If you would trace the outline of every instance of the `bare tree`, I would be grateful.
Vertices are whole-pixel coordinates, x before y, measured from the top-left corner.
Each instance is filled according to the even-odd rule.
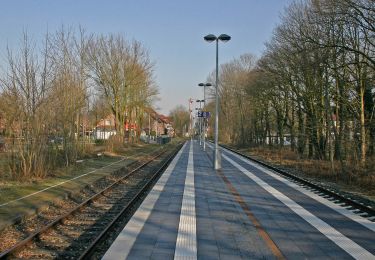
[[[183,137],[183,134],[186,133],[189,125],[190,118],[190,114],[188,110],[184,106],[180,105],[172,109],[169,115],[172,119],[173,125],[175,130],[175,134],[180,137]]]
[[[13,54],[9,47],[7,56],[8,70],[5,75],[1,80],[3,87],[3,93],[7,115],[5,116],[11,119],[11,125],[15,127],[12,135],[17,140],[11,154],[10,167],[14,174],[20,174],[20,177],[32,176],[43,177],[46,173],[44,168],[47,150],[45,145],[47,128],[44,122],[48,117],[45,110],[45,105],[47,101],[47,93],[49,88],[50,78],[50,73],[48,59],[48,49],[46,48],[40,56],[36,51],[34,43],[30,39],[27,33],[24,32],[19,54]]]
[[[140,125],[142,123],[144,108],[152,102],[152,100],[158,92],[153,82],[152,70],[153,64],[150,62],[148,52],[144,50],[140,43],[136,41],[129,43],[121,36],[112,36],[106,37],[102,36],[90,40],[89,45],[89,58],[87,62],[90,77],[94,80],[100,91],[102,91],[116,119],[116,131],[120,136],[124,136],[124,125],[134,123],[138,119]]]

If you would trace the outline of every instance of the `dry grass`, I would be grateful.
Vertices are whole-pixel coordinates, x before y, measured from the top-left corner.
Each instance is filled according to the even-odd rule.
[[[171,150],[175,148],[177,143],[173,142],[172,144],[162,145],[155,145],[141,144],[131,145],[124,147],[121,153],[116,153],[114,157],[110,156],[103,156],[86,159],[82,162],[67,168],[56,169],[48,178],[37,180],[33,180],[20,182],[15,180],[2,180],[0,175],[0,204],[7,203],[13,201],[8,205],[0,206],[0,234],[2,228],[12,223],[19,216],[34,214],[35,210],[45,206],[57,200],[65,198],[66,194],[77,192],[101,178],[105,177],[127,165],[135,160],[142,160],[146,158],[151,154],[161,149]],[[18,201],[13,200],[32,194],[35,193],[34,195]],[[120,160],[119,156],[124,156],[126,160]],[[103,151],[105,147],[101,147],[98,151]],[[86,174],[88,174],[78,178],[74,178]],[[46,189],[43,193],[39,191]]]
[[[299,158],[298,154],[287,148],[280,149],[264,147],[252,148],[241,150],[244,152],[254,157],[281,167],[291,171],[296,174],[319,181],[329,182],[339,186],[345,190],[366,195],[373,198],[375,195],[375,157],[371,158],[368,158],[368,162],[363,166],[348,160],[342,165],[337,160],[332,164],[328,161]]]

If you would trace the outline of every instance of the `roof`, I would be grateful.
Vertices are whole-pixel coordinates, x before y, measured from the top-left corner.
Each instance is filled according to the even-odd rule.
[[[163,122],[164,123],[170,123],[171,121],[170,117],[168,117],[162,114],[157,113],[153,108],[149,107],[144,109],[146,110],[145,111],[150,114],[151,117],[155,120],[159,120]]]

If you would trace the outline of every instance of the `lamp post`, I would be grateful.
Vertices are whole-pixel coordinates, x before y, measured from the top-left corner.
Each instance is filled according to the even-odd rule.
[[[200,147],[202,144],[202,117],[198,117],[199,123],[199,131],[200,139],[199,137],[200,143]],[[202,109],[201,103],[205,101],[203,100],[196,100],[197,103],[198,101],[200,105],[199,106],[198,112],[199,110],[201,113]]]
[[[192,121],[193,119],[192,114],[192,110],[191,105],[193,101],[191,97],[188,101],[189,101],[189,111],[190,117],[189,132],[189,133],[191,140],[193,135],[192,130]]]
[[[219,150],[218,141],[218,115],[219,111],[218,98],[218,66],[218,44],[219,40],[223,42],[227,42],[232,38],[228,35],[224,34],[222,34],[218,37],[212,34],[209,34],[204,37],[204,41],[211,42],[216,41],[216,73],[215,94],[215,135],[214,156],[214,169],[216,170],[221,168],[221,158]]]
[[[200,121],[199,113],[200,109],[196,107],[195,110],[197,111],[196,115],[198,121],[199,122],[195,121],[195,129],[199,131],[197,131],[194,133],[198,132],[199,137],[200,135],[200,131],[199,126],[200,128],[200,123],[199,119]],[[199,139],[200,141],[200,136]]]
[[[205,96],[206,90],[205,92],[206,87],[210,87],[213,85],[210,83],[199,83],[198,86],[203,87],[204,105],[205,108],[206,100],[206,94]],[[204,118],[203,125],[203,149],[205,152],[206,148],[205,140],[206,130],[206,118]]]

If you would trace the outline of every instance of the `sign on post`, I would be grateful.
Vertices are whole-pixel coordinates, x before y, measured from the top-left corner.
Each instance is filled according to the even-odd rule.
[[[209,118],[211,116],[210,112],[206,111],[198,111],[198,117]]]

